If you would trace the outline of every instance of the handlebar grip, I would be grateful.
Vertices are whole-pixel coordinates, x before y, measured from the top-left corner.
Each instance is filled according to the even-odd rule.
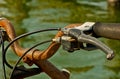
[[[115,39],[120,40],[120,23],[97,23],[93,26],[93,30],[95,34],[95,35],[108,38],[113,39]]]

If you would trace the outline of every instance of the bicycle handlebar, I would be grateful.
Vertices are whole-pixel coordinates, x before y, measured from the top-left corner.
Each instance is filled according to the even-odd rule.
[[[120,23],[96,23],[93,27],[93,29],[94,33],[98,36],[107,38],[120,40]]]
[[[114,56],[114,54],[112,50],[104,44],[101,42],[97,40],[93,37],[89,37],[91,36],[89,35],[85,35],[85,33],[83,32],[88,31],[91,33],[87,33],[90,34],[92,33],[93,36],[95,35],[96,38],[96,36],[99,37],[103,37],[113,39],[119,40],[120,38],[120,34],[119,36],[120,32],[120,23],[104,23],[96,22],[98,23],[92,22],[87,22],[83,24],[76,25],[76,27],[70,28],[65,28],[62,30],[65,34],[69,35],[70,33],[74,38],[75,36],[78,40],[78,41],[92,44],[98,47],[102,50],[107,54],[107,58],[110,59],[112,59]]]
[[[60,46],[60,43],[55,42],[53,41],[47,49],[43,51],[35,50],[35,49],[30,51],[26,56],[25,54],[24,60],[27,64],[31,65],[31,62],[33,65],[33,63],[38,66],[38,67],[42,69],[42,71],[49,75],[51,78],[58,79],[69,79],[69,73],[66,72],[60,71],[60,70],[56,68],[53,64],[46,60],[49,58],[52,56],[53,56]],[[112,23],[114,24],[105,23],[101,24],[103,23],[97,23],[92,26],[90,26],[90,29],[89,28],[84,30],[91,30],[90,31],[94,32],[94,34],[98,36],[110,38],[115,39],[120,39],[119,35],[120,33],[120,29],[119,31],[120,25],[120,24],[118,24]],[[0,26],[5,29],[6,33],[7,33],[7,37],[9,41],[13,40],[16,36],[15,37],[15,32],[13,27],[11,23],[6,19],[2,18],[0,18]],[[18,56],[22,56],[27,49],[21,47],[17,41],[13,43],[12,46],[11,46],[14,51]],[[66,28],[72,28],[82,25],[80,24],[73,24],[66,26]],[[60,31],[56,34],[55,38],[61,37],[65,34],[61,31]],[[66,74],[66,73],[67,73],[67,77]],[[112,27],[113,26],[115,27]],[[79,39],[80,41],[80,38]]]
[[[27,55],[25,55],[23,59],[25,63],[27,63],[29,65],[35,64],[40,68],[44,71],[42,72],[44,72],[52,78],[57,79],[62,79],[60,78],[65,79],[66,79],[70,78],[65,75],[67,72],[64,72],[56,68],[53,64],[46,60],[47,59],[53,55],[58,49],[60,46],[60,44],[58,43],[52,42],[48,48],[46,50],[42,51],[38,50],[34,50],[34,49],[30,51]],[[0,18],[0,27],[6,31],[6,36],[5,36],[9,42],[15,39],[15,37],[16,37],[14,28],[10,21],[5,18]],[[15,41],[11,46],[11,47],[16,54],[21,57],[24,53],[24,52],[28,50],[29,49],[24,48],[19,45],[18,41]],[[63,35],[62,34],[61,32],[60,32],[58,32],[55,37],[55,38]]]

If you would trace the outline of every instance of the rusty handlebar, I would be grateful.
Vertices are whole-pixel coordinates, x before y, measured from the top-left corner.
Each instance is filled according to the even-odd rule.
[[[43,51],[38,50],[34,49],[32,50],[24,56],[23,61],[29,65],[35,64],[36,65],[44,72],[48,75],[53,79],[69,79],[69,73],[65,71],[62,71],[56,68],[52,63],[47,60],[49,58],[55,54],[55,53],[59,48],[61,44],[58,42],[53,41],[48,48]],[[112,23],[114,24],[105,23],[107,24],[101,23],[97,23],[91,28],[93,29],[89,31],[91,31],[97,36],[105,37],[115,39],[120,39],[120,35],[119,37],[120,32],[119,27],[120,29],[120,24]],[[10,22],[10,21],[4,18],[0,18],[0,24],[1,28],[2,28],[6,31],[7,35],[7,37],[6,37],[8,41],[11,41],[16,38],[15,31],[13,26]],[[21,57],[24,53],[24,52],[28,50],[28,48],[24,48],[19,45],[18,41],[14,42],[11,46],[11,47],[16,54]],[[60,30],[55,36],[54,39],[61,37],[64,35],[64,32]],[[82,25],[80,24],[71,24],[65,27],[67,28],[71,28],[76,27]]]
[[[62,79],[60,78],[65,79],[69,79],[68,75],[67,74],[66,76],[67,72],[62,71],[56,68],[53,64],[46,60],[47,59],[53,55],[58,49],[60,46],[60,44],[58,43],[52,42],[49,47],[45,50],[43,51],[35,50],[35,49],[30,51],[27,55],[24,56],[23,61],[27,63],[28,65],[32,65],[33,63],[37,65],[41,70],[42,68],[42,72],[43,71],[53,79]],[[11,25],[10,21],[5,18],[0,18],[0,24],[1,28],[2,28],[6,31],[7,35],[6,39],[7,37],[8,39],[6,40],[11,41],[16,37],[14,28],[12,24]],[[11,46],[11,47],[15,53],[19,56],[22,56],[27,49],[26,48],[22,48],[19,44],[17,40],[16,42],[14,42]],[[61,36],[62,36],[62,32],[59,32],[55,37],[55,38]]]

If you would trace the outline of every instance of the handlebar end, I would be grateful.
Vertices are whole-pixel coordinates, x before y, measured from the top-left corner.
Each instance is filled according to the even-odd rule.
[[[106,55],[108,56],[106,56],[108,60],[112,60],[114,57],[115,56],[113,52],[108,54]]]

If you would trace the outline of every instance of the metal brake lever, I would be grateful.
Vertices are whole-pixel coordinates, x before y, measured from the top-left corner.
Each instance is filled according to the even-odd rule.
[[[94,23],[86,23],[81,26],[83,27],[78,26],[80,27],[72,28],[63,28],[62,30],[64,34],[72,37],[77,39],[78,42],[81,42],[90,44],[94,45],[103,51],[105,51],[103,52],[107,54],[106,58],[109,60],[110,60],[114,57],[114,53],[113,50],[110,49],[110,48],[100,41],[96,39],[96,38],[89,35],[84,34],[83,32],[86,31],[92,30],[92,27],[96,24]]]
[[[78,38],[79,43],[80,42],[83,42],[88,43],[94,45],[103,51],[104,51],[104,54],[105,52],[107,56],[105,57],[109,60],[110,60],[114,57],[114,53],[113,50],[112,50],[107,46],[103,43],[95,38],[90,36],[90,35],[81,34]]]

